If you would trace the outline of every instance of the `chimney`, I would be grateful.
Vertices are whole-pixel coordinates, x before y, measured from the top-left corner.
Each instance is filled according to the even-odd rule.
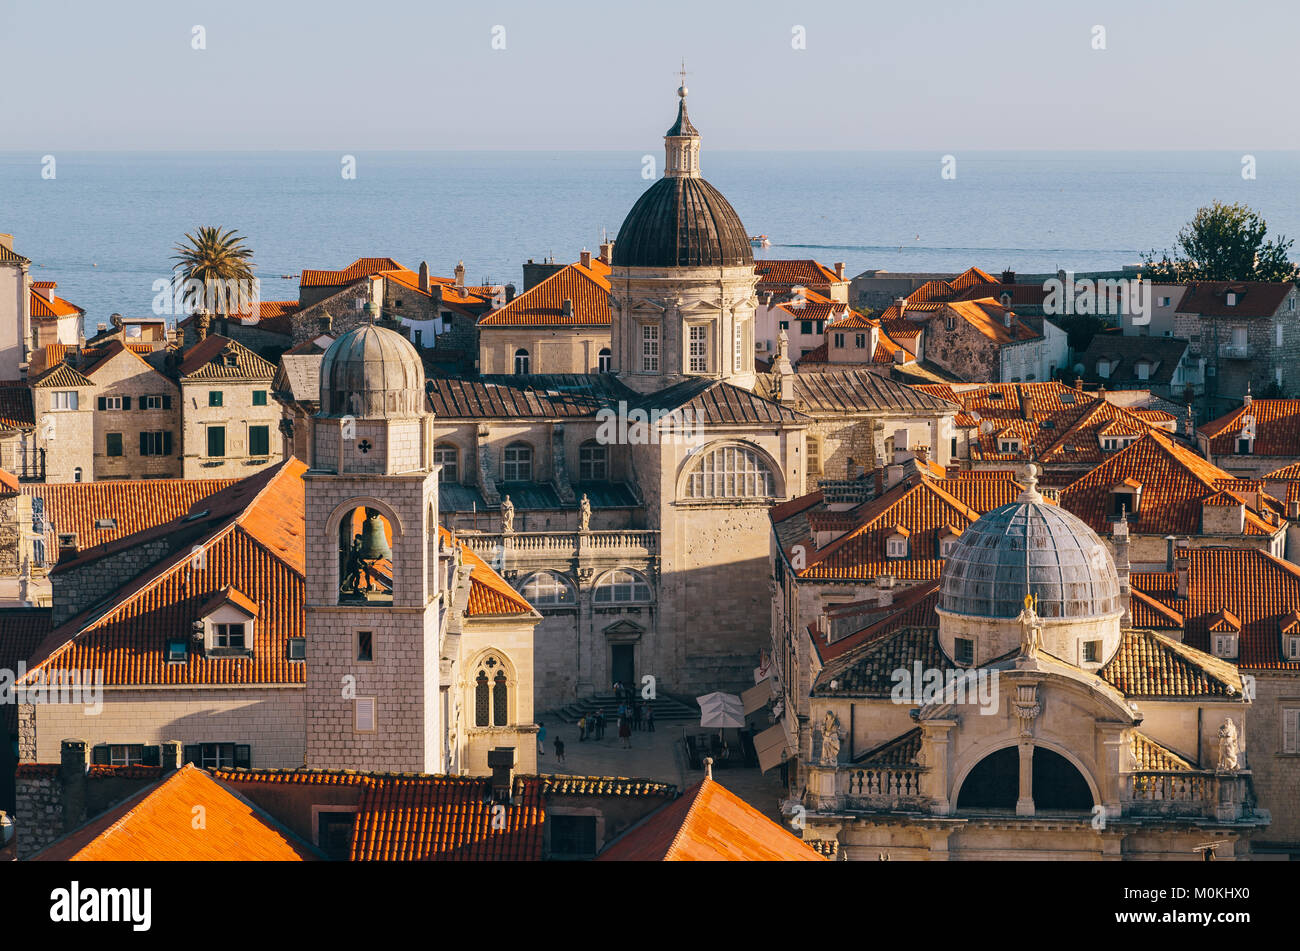
[[[1178,540],[1175,553],[1176,597],[1180,600],[1185,600],[1189,598],[1190,578],[1190,541],[1186,538]]]
[[[465,285],[465,269],[463,261],[459,261],[454,271],[455,283],[455,288],[457,292],[463,296]]]
[[[492,772],[491,781],[493,800],[500,803],[510,803],[513,785],[513,776],[515,764],[515,749],[511,747],[498,747],[488,752],[488,765]]]
[[[45,287],[36,288],[37,292],[49,302],[53,302],[55,296],[53,286],[43,286]],[[41,282],[49,285],[54,283],[52,282]]]
[[[894,303],[898,310],[899,317],[904,316],[907,305],[907,300],[903,297],[896,298]]]
[[[1193,438],[1195,433],[1194,417],[1191,404],[1188,403],[1185,421],[1185,435],[1189,440]]]
[[[78,739],[66,739],[61,742],[60,759],[60,784],[62,788],[63,811],[62,818],[64,831],[70,831],[84,822],[86,815],[87,758],[88,746],[86,741]]]
[[[1123,517],[1113,527],[1112,534],[1115,551],[1114,561],[1119,581],[1121,608],[1121,626],[1131,624],[1130,556],[1129,551],[1130,534],[1127,518]]]
[[[836,274],[837,280],[842,281],[846,280],[845,271],[846,266],[844,262],[834,262],[834,269]]]
[[[1300,520],[1300,500],[1289,500],[1287,503],[1287,518],[1293,520]]]
[[[612,264],[612,258],[614,243],[612,240],[607,240],[600,245],[600,258],[607,264]]]
[[[1016,273],[1012,270],[1003,270],[1001,277],[1001,283],[1007,285],[1013,285],[1016,281]]]
[[[584,248],[580,253],[580,262],[583,267],[587,268],[591,268],[591,252]]]
[[[562,301],[561,312],[563,317],[570,318],[573,316],[573,301],[567,298]]]
[[[516,286],[512,283],[505,284],[505,297],[506,303],[510,303],[516,297]]]
[[[97,333],[102,334],[107,332],[108,328],[108,324],[105,322],[97,322]]]
[[[1172,574],[1174,571],[1176,536],[1172,535],[1165,536],[1166,546],[1166,560],[1165,571]]]
[[[1012,325],[1012,313],[1010,310],[1006,310],[1004,314],[1004,323],[1007,328],[1010,328]]]
[[[422,261],[419,267],[418,276],[418,282],[420,291],[426,293],[430,293],[430,282],[429,269],[426,261]]]

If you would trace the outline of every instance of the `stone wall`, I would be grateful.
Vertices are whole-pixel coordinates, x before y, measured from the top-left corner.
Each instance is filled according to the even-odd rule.
[[[1260,806],[1270,812],[1273,823],[1254,837],[1256,847],[1284,848],[1300,853],[1300,752],[1286,752],[1283,742],[1283,711],[1300,707],[1300,671],[1291,670],[1273,671],[1247,671],[1255,676],[1256,694],[1249,712],[1251,742],[1247,763],[1253,774],[1254,789]]]
[[[602,348],[607,349],[612,345],[608,329],[585,327],[547,327],[508,326],[504,327],[481,327],[479,333],[479,371],[484,374],[513,374],[516,350],[525,349],[530,357],[529,372],[548,374],[587,374],[597,372],[599,354]]]
[[[121,479],[154,477],[180,478],[182,474],[181,455],[182,442],[180,392],[176,384],[144,362],[139,356],[129,351],[122,351],[96,368],[94,379],[98,386],[91,398],[94,404],[94,479]],[[140,455],[140,435],[142,431],[171,433],[172,450],[170,455]],[[98,410],[99,398],[121,398],[130,400],[130,409]],[[122,455],[108,456],[107,441],[109,432],[121,435]],[[166,397],[168,408],[146,409],[148,396]]]
[[[244,478],[283,459],[283,441],[278,430],[282,407],[270,397],[271,382],[269,378],[257,381],[195,381],[182,385],[183,455],[183,477],[188,479],[209,478]],[[210,425],[225,427],[224,457],[208,456],[207,429]],[[267,426],[267,455],[253,456],[250,452],[250,430],[252,426]],[[222,406],[209,407],[209,394],[212,390],[222,392]],[[264,405],[253,405],[254,392],[267,394]]]

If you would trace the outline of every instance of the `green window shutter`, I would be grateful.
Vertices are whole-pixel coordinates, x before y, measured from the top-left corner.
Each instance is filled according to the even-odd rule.
[[[163,455],[168,456],[172,455],[172,433],[169,431],[164,431],[163,436]]]
[[[162,400],[162,408],[165,410],[169,410],[171,407],[171,399],[170,395],[163,395]]]
[[[223,396],[222,391],[209,391],[209,407],[223,407]]]
[[[208,445],[208,457],[224,457],[225,453],[225,430],[223,426],[209,426],[207,431]]]
[[[141,456],[148,455],[148,433],[142,431],[139,435],[139,452]]]
[[[142,747],[142,765],[149,766],[159,766],[161,762],[160,757],[160,747],[156,745],[146,745]]]
[[[106,410],[106,397],[100,396],[97,401],[97,406],[98,410],[102,411]]]
[[[92,764],[97,765],[108,765],[110,762],[110,751],[109,746],[104,744],[93,747],[92,752]]]
[[[249,450],[251,456],[269,455],[269,426],[252,426],[249,430]]]
[[[197,745],[186,745],[183,749],[183,757],[184,763],[190,763],[197,765],[201,765],[201,746]]]
[[[253,391],[253,406],[263,406],[267,405],[267,391],[263,390]]]
[[[234,749],[234,766],[237,768],[251,768],[251,746],[247,745],[236,745]]]
[[[106,436],[106,451],[108,456],[113,457],[119,457],[123,455],[123,442],[121,433],[108,433]]]
[[[122,399],[122,408],[125,410],[130,410],[132,398],[129,396],[124,396]]]

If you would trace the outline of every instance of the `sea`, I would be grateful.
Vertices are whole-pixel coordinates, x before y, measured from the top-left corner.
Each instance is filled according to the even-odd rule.
[[[0,152],[0,232],[13,233],[15,250],[32,260],[32,279],[58,281],[58,295],[85,309],[88,334],[113,313],[136,318],[156,313],[154,282],[170,276],[176,244],[201,225],[235,229],[252,249],[263,300],[297,298],[297,276],[304,268],[339,269],[360,256],[390,256],[412,270],[427,260],[433,275],[449,276],[462,260],[470,283],[520,283],[525,260],[569,262],[617,232],[626,213],[662,167],[662,152],[386,152],[382,153],[279,152]],[[1247,203],[1267,220],[1271,234],[1300,235],[1300,153],[1084,151],[968,152],[727,151],[703,149],[702,172],[730,200],[750,233],[767,235],[772,245],[755,256],[845,262],[850,276],[871,268],[899,272],[958,271],[974,265],[994,273],[1117,270],[1150,249],[1170,247],[1198,207],[1216,200]]]

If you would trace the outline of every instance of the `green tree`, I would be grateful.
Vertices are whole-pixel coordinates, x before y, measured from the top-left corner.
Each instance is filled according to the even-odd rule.
[[[1247,206],[1239,203],[1227,204],[1216,201],[1210,206],[1200,208],[1192,220],[1180,230],[1175,251],[1152,251],[1143,255],[1144,270],[1151,279],[1180,281],[1201,280],[1295,281],[1298,276],[1296,265],[1289,260],[1289,250],[1294,242],[1280,235],[1276,239],[1266,240],[1267,226],[1263,218]]]
[[[245,238],[231,230],[223,232],[219,227],[201,227],[193,234],[185,234],[186,243],[175,245],[176,278],[183,283],[182,299],[192,310],[207,309],[223,317],[245,311],[250,303],[257,298],[251,250],[244,244]]]

